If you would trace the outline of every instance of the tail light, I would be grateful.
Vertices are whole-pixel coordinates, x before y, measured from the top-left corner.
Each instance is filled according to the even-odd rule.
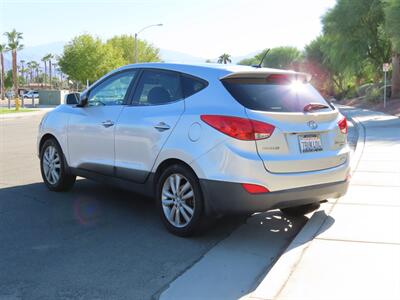
[[[339,121],[338,124],[339,130],[340,128],[341,133],[346,134],[348,133],[348,127],[347,120],[345,117]]]
[[[269,191],[266,187],[259,185],[253,184],[243,183],[242,186],[247,192],[251,194],[255,194],[268,193]]]
[[[244,118],[216,115],[201,115],[201,120],[217,130],[231,137],[241,140],[249,141],[267,139],[273,134],[275,127],[270,124]]]

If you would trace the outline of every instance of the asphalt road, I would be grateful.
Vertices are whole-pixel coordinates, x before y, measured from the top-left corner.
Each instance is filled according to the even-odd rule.
[[[36,135],[41,116],[34,116],[14,119],[0,119],[0,299],[149,299],[158,294],[173,280],[200,259],[203,255],[220,241],[231,234],[244,220],[240,218],[223,218],[203,236],[187,239],[175,237],[165,230],[155,211],[152,201],[128,192],[101,185],[81,178],[71,191],[66,193],[56,193],[48,191],[42,183],[39,168],[39,161],[36,156]],[[278,233],[271,236],[271,251],[276,254],[271,264],[275,261],[304,224],[305,218],[291,220],[293,226],[288,230],[283,228],[284,224],[277,223],[274,218],[268,218],[269,213],[265,213],[267,221],[262,226],[268,231]],[[250,248],[253,241],[247,238]]]

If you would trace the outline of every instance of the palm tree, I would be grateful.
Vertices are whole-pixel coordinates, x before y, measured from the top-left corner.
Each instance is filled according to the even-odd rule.
[[[47,68],[47,59],[45,55],[41,60],[44,64],[44,84],[46,85]]]
[[[56,62],[52,63],[52,64],[54,72],[54,77],[57,78],[57,69],[58,65],[57,62]]]
[[[22,65],[20,69],[21,77],[23,80],[25,86],[27,83],[27,76],[29,69],[25,68],[27,67],[22,67]]]
[[[45,73],[44,77],[45,75],[44,79],[44,83],[46,86],[47,78],[47,62],[51,60],[52,56],[52,54],[49,54],[45,55],[42,59],[43,63],[44,61],[45,70],[44,75]]]
[[[52,87],[52,63],[51,61],[54,57],[55,56],[51,54],[47,54],[46,56],[49,63],[48,62],[49,70],[49,76],[50,90]]]
[[[27,63],[28,69],[29,67],[30,74],[30,78],[31,82],[35,81],[38,82],[39,68],[39,63],[35,61],[31,61]]]
[[[0,59],[1,75],[0,79],[1,83],[0,88],[0,99],[4,99],[5,94],[5,90],[4,83],[5,76],[4,71],[5,73],[4,66],[4,58],[3,54],[6,50],[6,45],[4,44],[0,44]]]
[[[23,45],[21,43],[22,38],[23,40],[22,33],[18,32],[14,29],[12,31],[3,33],[8,38],[8,43],[7,47],[12,53],[12,75],[13,79],[14,91],[16,99],[16,110],[20,109],[19,108],[19,104],[17,96],[18,94],[18,89],[17,68],[17,51],[22,49]]]
[[[223,64],[231,63],[231,55],[230,55],[226,53],[222,54],[218,59],[218,63]]]
[[[34,67],[33,61],[29,61],[27,64],[27,69],[30,76],[30,81],[29,79],[30,85],[33,81],[33,77]]]
[[[25,60],[20,60],[21,66],[20,70],[21,76],[24,80],[25,76],[24,78],[25,69],[25,65],[24,67]]]
[[[40,66],[38,62],[34,61],[32,61],[32,67],[35,72],[36,76],[35,77],[35,81],[38,82],[39,72],[39,68]]]

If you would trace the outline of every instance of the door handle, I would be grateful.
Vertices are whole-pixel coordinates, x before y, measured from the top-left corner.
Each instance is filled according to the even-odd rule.
[[[106,120],[108,121],[104,121],[103,120],[102,125],[106,128],[113,126],[115,124],[110,120]]]
[[[154,126],[154,128],[161,132],[164,131],[171,129],[169,128],[171,127],[167,124],[163,122],[162,122],[158,123],[158,124]]]

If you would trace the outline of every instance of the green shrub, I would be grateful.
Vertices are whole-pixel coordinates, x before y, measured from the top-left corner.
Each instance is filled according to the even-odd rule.
[[[349,99],[356,98],[358,96],[357,91],[355,87],[353,87],[349,88],[346,92],[345,97]]]
[[[379,103],[381,100],[383,96],[382,91],[380,88],[376,87],[372,87],[368,89],[366,95],[366,100],[370,102],[377,103]]]
[[[357,93],[359,97],[363,97],[366,96],[367,92],[367,91],[369,88],[374,86],[374,84],[372,83],[366,83],[368,84],[361,85],[361,86],[357,88]]]

